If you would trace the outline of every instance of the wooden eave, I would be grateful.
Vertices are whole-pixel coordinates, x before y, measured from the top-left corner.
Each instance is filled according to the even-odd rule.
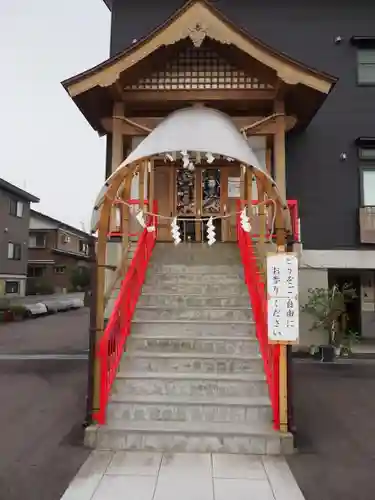
[[[215,7],[204,0],[189,0],[182,8],[177,11],[164,23],[146,37],[133,44],[121,53],[86,71],[62,82],[61,83],[94,128],[100,132],[104,132],[98,124],[98,120],[92,110],[94,103],[102,108],[101,118],[107,114],[114,99],[113,90],[127,71],[143,61],[149,56],[159,49],[172,46],[178,42],[189,38],[195,43],[199,43],[199,39],[207,37],[229,47],[235,47],[275,73],[277,78],[287,86],[305,88],[308,95],[315,95],[316,104],[320,105],[337,81],[335,77],[318,71],[303,64],[273,49],[236,26],[230,21]],[[307,113],[306,118],[316,112],[317,108]]]

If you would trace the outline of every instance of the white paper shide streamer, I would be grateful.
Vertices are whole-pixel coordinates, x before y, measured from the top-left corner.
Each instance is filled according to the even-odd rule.
[[[249,233],[251,232],[251,227],[250,220],[246,213],[246,208],[244,208],[241,212],[240,218],[241,224],[242,229],[246,232]]]
[[[207,223],[207,236],[208,244],[209,246],[213,245],[216,241],[216,235],[215,228],[214,226],[212,217],[210,217]]]
[[[144,217],[144,213],[141,209],[136,216],[136,218],[140,225],[144,228],[146,228],[146,222]]]
[[[174,241],[174,244],[177,245],[182,242],[181,241],[180,230],[179,226],[177,222],[177,218],[176,217],[172,220],[171,227],[171,231],[172,237]]]
[[[142,227],[147,229],[148,232],[153,232],[156,230],[155,226],[147,226],[144,216],[144,213],[141,209],[136,216],[136,218],[139,223]]]

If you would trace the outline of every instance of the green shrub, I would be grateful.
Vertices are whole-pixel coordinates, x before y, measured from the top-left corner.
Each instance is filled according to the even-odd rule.
[[[23,318],[25,317],[27,313],[27,308],[22,305],[16,304],[10,306],[10,311],[13,315],[15,317],[19,318]]]
[[[55,292],[53,285],[45,281],[38,279],[28,279],[27,282],[27,295],[47,295],[54,294]]]
[[[78,266],[72,271],[71,278],[71,285],[75,291],[87,290],[90,286],[91,276],[91,271],[89,267],[83,266]]]
[[[2,297],[1,299],[0,297],[0,311],[4,311],[9,310],[10,304],[10,300]]]

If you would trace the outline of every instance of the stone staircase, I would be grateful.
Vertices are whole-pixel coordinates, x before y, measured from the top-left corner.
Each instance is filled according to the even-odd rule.
[[[272,414],[262,362],[259,352],[247,291],[242,278],[242,269],[237,248],[235,244],[217,244],[210,248],[199,244],[181,245],[176,248],[171,244],[157,244],[152,257],[146,282],[134,317],[132,330],[109,403],[107,425],[89,427],[86,432],[86,444],[100,449],[149,450],[184,452],[208,452],[270,454],[292,453],[293,449],[292,435],[277,433],[272,427]]]

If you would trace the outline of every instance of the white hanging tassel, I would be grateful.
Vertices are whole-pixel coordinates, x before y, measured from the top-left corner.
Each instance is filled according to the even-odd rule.
[[[216,241],[216,235],[212,217],[210,217],[207,223],[207,236],[208,244],[209,246],[213,245]]]
[[[144,228],[146,228],[146,223],[144,218],[144,214],[143,210],[140,210],[136,216],[136,218],[140,225]]]
[[[177,245],[182,241],[180,235],[180,229],[177,223],[177,218],[175,217],[172,221],[171,225],[171,229],[172,237],[174,241],[174,244]]]
[[[188,168],[189,164],[190,164],[190,160],[189,155],[187,151],[184,150],[182,151],[181,152],[183,164],[183,168]]]
[[[250,220],[246,213],[246,208],[244,208],[241,212],[240,218],[241,224],[242,229],[246,232],[250,233],[251,231],[251,227]]]
[[[214,162],[215,158],[211,152],[208,152],[205,154],[207,162],[208,163],[210,164]]]

